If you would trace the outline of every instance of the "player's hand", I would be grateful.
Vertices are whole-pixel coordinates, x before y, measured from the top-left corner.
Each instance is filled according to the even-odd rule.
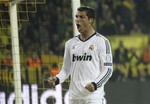
[[[55,86],[57,84],[55,83],[57,79],[55,76],[53,77],[48,78],[48,82],[50,86]]]
[[[91,92],[95,91],[94,86],[92,83],[88,83],[85,87],[85,89],[86,89]]]

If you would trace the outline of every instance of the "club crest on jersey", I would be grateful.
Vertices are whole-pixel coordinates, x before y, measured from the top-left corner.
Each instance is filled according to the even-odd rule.
[[[94,45],[90,45],[89,50],[93,50],[94,49]]]
[[[92,56],[91,55],[87,55],[85,52],[84,55],[77,55],[73,54],[72,60],[73,62],[76,61],[91,61],[92,60]]]
[[[72,49],[75,49],[75,46],[73,46]]]

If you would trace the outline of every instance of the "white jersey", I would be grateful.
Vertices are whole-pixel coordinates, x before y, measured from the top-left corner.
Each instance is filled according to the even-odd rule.
[[[84,41],[80,39],[80,36],[78,36],[74,37],[66,42],[65,47],[64,59],[62,68],[60,72],[57,76],[59,78],[59,82],[61,83],[65,81],[70,75],[71,77],[71,78],[69,90],[69,95],[70,99],[80,99],[85,98],[94,99],[97,97],[98,97],[102,98],[104,95],[104,85],[111,76],[112,74],[112,54],[110,44],[108,40],[103,36],[100,34],[96,32],[93,35],[86,40]],[[93,82],[96,84],[97,90],[93,92],[90,92],[85,89],[86,84],[90,83]]]

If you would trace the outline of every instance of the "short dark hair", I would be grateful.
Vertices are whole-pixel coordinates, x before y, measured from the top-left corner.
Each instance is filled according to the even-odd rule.
[[[89,17],[87,18],[91,18],[95,19],[95,12],[93,8],[88,6],[83,6],[81,7],[80,7],[76,10],[81,11],[85,11],[87,16]]]

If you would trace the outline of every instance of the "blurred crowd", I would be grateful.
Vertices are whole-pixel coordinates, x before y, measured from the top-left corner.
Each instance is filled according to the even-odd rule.
[[[114,64],[113,63],[114,67],[114,72],[112,77],[111,78],[112,81],[120,81],[133,80],[137,81],[137,80],[141,81],[150,80],[150,36],[148,37],[148,41],[146,45],[147,46],[144,46],[142,51],[139,56],[138,51],[135,47],[129,48],[128,48],[125,46],[123,41],[119,41],[118,47],[114,50],[113,60]]]
[[[72,19],[72,15],[71,0],[46,0],[46,4],[37,6],[37,13],[30,13],[29,15],[30,21],[28,22],[22,23],[24,28],[23,27],[21,31],[20,29],[21,44],[24,50],[33,50],[45,52],[49,51],[58,55],[63,55],[63,48],[66,40],[72,37],[73,37]],[[150,16],[150,1],[148,0],[95,0],[81,0],[81,5],[88,5],[93,7],[96,11],[96,20],[95,24],[94,24],[97,31],[104,35],[117,35],[115,34],[124,35],[135,34],[148,33],[150,32],[149,30],[150,24],[149,20]]]
[[[32,5],[28,6],[28,10],[35,8],[37,9],[37,13],[28,12],[28,14],[19,12],[20,19],[21,18],[25,18],[29,17],[29,22],[24,21],[20,22],[21,28],[19,31],[20,37],[20,45],[25,53],[26,50],[32,50],[44,52],[50,52],[59,55],[63,55],[63,48],[66,40],[67,40],[72,37],[73,37],[73,29],[72,22],[75,20],[72,20],[72,15],[71,0],[46,0],[46,3],[41,5],[36,5],[38,6]],[[81,5],[88,5],[93,7],[96,11],[96,17],[94,26],[98,32],[99,32],[104,35],[112,35],[110,36],[116,35],[120,35],[139,34],[144,33],[148,34],[149,32],[150,22],[149,17],[150,19],[150,1],[148,0],[81,0]],[[27,10],[26,6],[22,4],[18,5],[19,10]],[[9,18],[9,17],[8,13],[3,13],[1,17]],[[5,5],[1,8],[5,9]]]
[[[58,55],[63,56],[64,47],[65,41],[72,37],[73,37],[72,15],[71,0],[46,0],[46,3],[42,5],[37,5],[37,13],[28,13],[29,18],[30,18],[28,22],[24,21],[21,22],[21,29],[19,30],[20,52],[27,60],[27,65],[32,65],[33,61],[35,66],[37,65],[38,67],[42,65],[41,57],[43,54],[48,55]],[[88,5],[93,7],[96,11],[96,17],[94,26],[98,32],[104,35],[109,36],[121,35],[142,34],[149,33],[150,22],[149,17],[150,19],[150,0],[81,0],[81,5]],[[112,80],[123,81],[127,79],[138,79],[142,80],[149,79],[150,74],[148,75],[150,68],[149,64],[150,62],[149,52],[149,48],[146,50],[148,55],[140,58],[136,56],[136,52],[133,48],[128,55],[128,49],[122,50],[116,49],[114,54],[115,60],[114,59],[115,67],[115,73]],[[8,51],[11,48],[10,44],[6,44],[6,40],[5,43],[6,47],[1,46],[2,51],[0,52],[2,56],[5,47]],[[4,32],[4,36],[8,37],[8,41],[10,41],[10,33]],[[2,63],[7,63],[5,59],[3,62],[1,60],[1,67],[4,67]],[[21,5],[17,7],[23,10],[25,7]],[[26,18],[26,14],[20,14],[22,18]],[[134,58],[139,61],[134,63],[132,60]],[[119,42],[120,46],[123,47],[123,42]],[[132,72],[137,70],[133,68],[139,68],[137,72]],[[36,5],[30,5],[30,9]],[[5,17],[9,16],[5,12]],[[123,55],[118,58],[118,54]],[[2,37],[1,35],[1,41],[4,41]],[[9,63],[13,63],[11,59]],[[132,62],[134,65],[128,64]],[[127,71],[122,69],[129,69]],[[125,53],[120,53],[123,51]],[[9,52],[7,53],[12,55]],[[29,58],[35,59],[33,60]],[[145,52],[145,50],[142,51]],[[129,70],[133,69],[135,70]],[[3,55],[6,56],[8,55]]]

